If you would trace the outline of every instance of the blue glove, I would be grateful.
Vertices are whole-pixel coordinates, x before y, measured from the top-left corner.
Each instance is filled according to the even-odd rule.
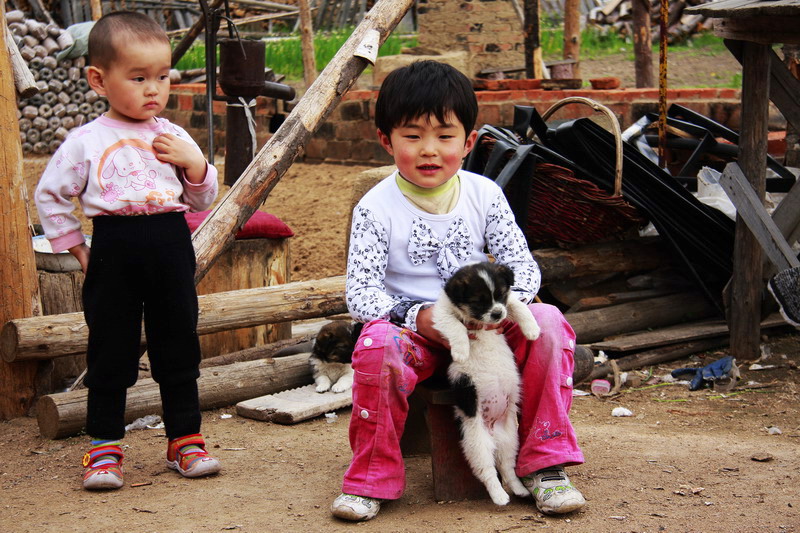
[[[689,390],[694,391],[703,388],[707,382],[712,383],[719,380],[732,377],[732,371],[735,367],[735,358],[731,356],[726,356],[701,368],[682,368],[676,369],[671,372],[672,377],[677,378],[693,376],[690,383]],[[739,375],[738,371],[733,374]]]

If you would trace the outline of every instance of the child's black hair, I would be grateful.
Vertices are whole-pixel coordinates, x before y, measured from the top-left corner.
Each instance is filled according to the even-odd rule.
[[[448,113],[453,112],[463,125],[467,136],[473,130],[478,112],[477,102],[471,81],[467,77],[452,66],[432,60],[425,60],[415,62],[392,71],[385,79],[381,86],[376,104],[375,119],[376,125],[380,131],[389,136],[394,128],[418,117],[434,116],[443,124]]]
[[[169,46],[170,42],[165,30],[153,19],[144,13],[129,11],[115,11],[102,16],[93,26],[88,37],[88,47],[89,65],[106,68],[117,58],[118,47],[134,45],[138,42],[163,42]]]

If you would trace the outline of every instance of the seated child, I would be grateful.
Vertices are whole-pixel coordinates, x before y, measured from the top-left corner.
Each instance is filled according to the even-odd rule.
[[[432,324],[432,308],[446,280],[461,266],[474,261],[488,261],[486,251],[515,272],[514,294],[525,303],[533,302],[542,277],[501,189],[488,178],[460,170],[463,158],[475,147],[477,102],[469,79],[451,66],[432,61],[419,61],[391,72],[380,89],[375,111],[379,142],[393,158],[398,170],[370,190],[353,210],[345,296],[351,316],[365,324],[353,354],[353,406],[349,434],[353,457],[344,479],[342,492],[330,507],[334,516],[348,520],[368,520],[376,516],[383,501],[401,498],[406,477],[399,443],[408,413],[408,397],[418,383],[446,369],[450,362],[448,345]],[[573,512],[586,504],[583,496],[571,483],[563,467],[579,464],[584,460],[568,415],[572,399],[572,377],[575,334],[559,310],[551,305],[536,303],[528,305],[543,331],[537,341],[528,341],[515,325],[505,324],[497,333],[505,335],[518,363],[522,384],[519,433],[520,443],[516,472],[531,493],[540,512],[550,514]]]

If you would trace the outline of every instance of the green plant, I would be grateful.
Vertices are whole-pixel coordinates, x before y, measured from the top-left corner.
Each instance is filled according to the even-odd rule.
[[[303,78],[303,66],[301,42],[299,35],[295,34],[287,37],[271,38],[266,39],[265,54],[265,64],[275,72],[286,76],[287,80],[298,80]],[[315,35],[314,45],[317,68],[320,72],[332,59],[352,33],[352,28],[333,32],[319,33]],[[176,69],[183,70],[205,67],[205,44],[197,42],[191,47],[176,65]],[[411,47],[416,45],[416,36],[408,36],[391,34],[380,48],[378,54],[379,56],[399,54],[402,47]]]

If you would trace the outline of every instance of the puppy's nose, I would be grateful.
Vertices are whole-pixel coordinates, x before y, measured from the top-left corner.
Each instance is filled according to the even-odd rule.
[[[503,319],[503,312],[500,310],[493,310],[490,315],[492,319],[496,321],[501,319],[502,317]]]

